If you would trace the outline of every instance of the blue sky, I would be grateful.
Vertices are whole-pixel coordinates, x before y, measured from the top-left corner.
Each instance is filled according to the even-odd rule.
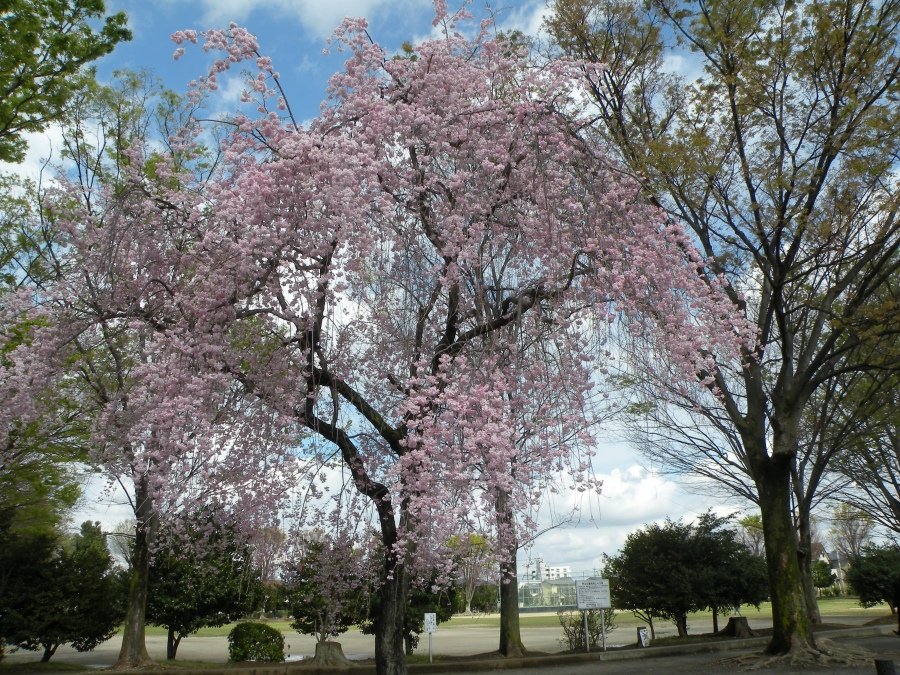
[[[110,11],[126,11],[134,38],[130,43],[122,45],[101,63],[100,76],[109,75],[114,68],[151,69],[173,90],[182,92],[189,81],[206,71],[204,67],[212,57],[195,48],[177,63],[171,58],[174,48],[169,35],[181,29],[225,28],[232,21],[244,26],[258,37],[262,53],[271,57],[281,76],[292,107],[299,118],[306,119],[316,114],[323,98],[328,77],[340,68],[344,57],[340,54],[322,55],[328,37],[345,16],[363,16],[369,21],[371,37],[390,50],[398,49],[403,42],[420,40],[432,32],[433,6],[431,0],[198,0],[194,2],[175,0],[107,0]],[[493,12],[500,27],[534,33],[539,29],[546,6],[545,0],[498,0],[488,7],[481,1],[470,4],[470,12],[480,17]],[[452,12],[455,5],[452,0],[448,4]]]
[[[301,121],[315,115],[323,98],[328,77],[341,66],[343,55],[321,53],[332,30],[346,15],[367,17],[373,38],[389,49],[397,49],[403,41],[415,41],[432,34],[432,0],[199,0],[191,3],[177,0],[108,0],[108,10],[127,12],[134,40],[121,46],[99,64],[99,78],[109,79],[114,69],[151,70],[172,90],[183,93],[189,81],[205,72],[212,57],[198,48],[188,49],[186,56],[177,62],[171,57],[176,47],[169,38],[176,30],[218,28],[235,21],[258,36],[262,52],[273,59],[295,113]],[[567,527],[550,530],[520,555],[523,566],[528,557],[541,555],[548,565],[570,565],[575,571],[596,569],[602,553],[615,553],[628,533],[643,524],[668,517],[690,519],[711,506],[719,512],[732,512],[736,508],[712,499],[689,494],[671,480],[642,466],[639,455],[611,432],[601,446],[595,468],[604,480],[604,494],[581,502],[581,520]],[[545,0],[498,0],[492,7],[501,29],[516,29],[532,34],[539,29],[546,9]],[[101,494],[97,485],[89,493],[90,504],[76,517],[98,519],[108,528],[131,515],[122,498]],[[24,171],[33,173],[40,160],[52,150],[58,131],[50,130],[46,134],[34,135]],[[241,89],[223,86],[213,106],[225,110],[236,101]],[[575,503],[575,495],[561,495],[542,520],[549,522],[549,511],[564,512]],[[469,9],[479,17],[488,13],[484,4],[474,3]]]

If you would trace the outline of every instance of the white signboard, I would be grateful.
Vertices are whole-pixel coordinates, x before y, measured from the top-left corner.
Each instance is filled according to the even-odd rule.
[[[436,632],[437,628],[436,613],[424,613],[424,631],[429,634]]]
[[[643,627],[640,627],[637,629],[638,643],[640,647],[649,647],[650,643],[650,634],[647,628]]]
[[[576,581],[577,605],[578,609],[604,609],[612,607],[609,583],[609,579],[592,579],[588,580]]]

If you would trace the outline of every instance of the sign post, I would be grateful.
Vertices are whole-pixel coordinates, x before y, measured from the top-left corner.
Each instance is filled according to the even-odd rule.
[[[577,607],[583,611],[583,617],[586,651],[589,651],[589,637],[587,619],[587,610],[592,609],[604,610],[612,607],[609,583],[609,579],[590,579],[576,582]],[[605,622],[601,612],[600,618],[603,650],[606,651],[605,636]]]
[[[436,613],[424,613],[424,629],[428,634],[428,641],[429,663],[432,663],[432,635],[437,629]]]

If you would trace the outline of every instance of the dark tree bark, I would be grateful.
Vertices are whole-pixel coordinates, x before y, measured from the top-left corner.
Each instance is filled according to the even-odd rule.
[[[130,669],[142,667],[154,663],[147,651],[145,642],[146,608],[149,584],[150,546],[154,538],[157,525],[146,472],[136,484],[135,504],[136,520],[134,558],[129,581],[128,604],[123,630],[122,647],[113,669]]]
[[[52,657],[55,653],[60,643],[43,643],[44,649],[42,656],[41,662],[48,662]]]
[[[687,619],[686,613],[681,613],[675,617],[675,623],[679,637],[684,638],[688,636]]]
[[[498,491],[496,502],[499,533],[499,550],[502,557],[500,565],[500,623],[499,652],[505,657],[520,657],[527,653],[521,638],[518,603],[517,562],[516,563],[517,546],[513,536],[514,514],[511,507],[508,492]]]
[[[499,650],[502,655],[508,657],[515,657],[524,656],[527,652],[521,638],[520,624],[518,606],[518,590],[516,562],[514,558],[511,562],[507,560],[501,563],[500,606],[500,625]]]
[[[174,660],[176,657],[178,647],[183,636],[175,632],[172,628],[168,628],[167,633],[167,644],[166,648],[167,656],[166,655],[167,660]]]
[[[406,604],[409,586],[409,580],[403,565],[394,565],[392,574],[388,575],[379,590],[379,603],[375,621],[375,647],[376,671],[381,675],[405,675],[407,671],[404,645]]]
[[[808,615],[805,596],[802,591],[800,566],[797,554],[798,543],[790,508],[790,459],[788,455],[773,455],[762,470],[764,478],[758,482],[759,503],[763,519],[773,616],[773,636],[766,651],[772,654],[786,654],[796,645],[816,646]]]
[[[800,573],[800,581],[804,592],[808,618],[812,625],[822,624],[821,614],[818,606],[816,588],[812,578],[812,565],[813,561],[812,550],[813,545],[809,509],[798,509],[798,562]]]

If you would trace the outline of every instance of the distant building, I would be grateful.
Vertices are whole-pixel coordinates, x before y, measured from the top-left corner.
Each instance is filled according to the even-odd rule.
[[[547,566],[541,555],[535,559],[530,559],[526,566],[526,580],[540,582],[549,580],[567,578],[572,576],[571,570],[571,566]]]

